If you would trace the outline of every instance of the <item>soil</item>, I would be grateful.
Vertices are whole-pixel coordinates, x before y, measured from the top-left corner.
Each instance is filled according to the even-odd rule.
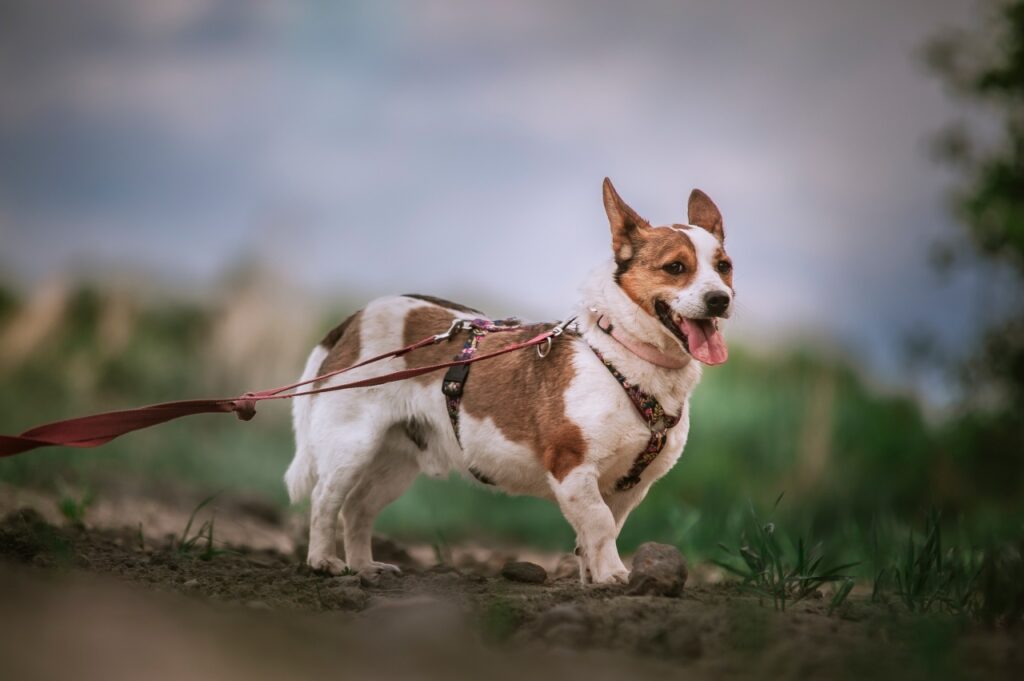
[[[856,593],[840,609],[830,614],[827,596],[806,600],[781,613],[730,583],[713,583],[716,573],[692,565],[690,581],[679,597],[629,595],[626,587],[582,587],[565,557],[482,547],[456,547],[441,561],[432,549],[376,539],[375,559],[399,564],[403,575],[333,577],[311,572],[301,561],[301,523],[252,498],[218,499],[212,548],[203,537],[189,544],[180,537],[196,499],[135,500],[122,497],[90,509],[86,524],[68,523],[55,510],[55,500],[41,493],[3,488],[0,497],[0,678],[139,678],[298,678],[328,673],[363,678],[543,677],[585,674],[593,678],[649,677],[724,678],[781,677],[1017,678],[1024,661],[1024,635],[1017,629],[990,629],[948,616],[915,617]],[[510,558],[542,563],[550,576],[541,584],[513,581],[500,575]],[[190,538],[214,512],[209,507],[194,518]]]

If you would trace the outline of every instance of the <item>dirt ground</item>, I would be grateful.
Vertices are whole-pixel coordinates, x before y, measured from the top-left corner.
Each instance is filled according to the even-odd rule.
[[[58,511],[54,495],[0,486],[0,679],[81,678],[227,679],[302,678],[329,674],[349,678],[541,678],[584,674],[594,679],[615,678],[1018,678],[1024,667],[1024,634],[1018,630],[989,629],[944,615],[914,617],[855,593],[841,609],[829,615],[826,598],[808,600],[780,613],[728,582],[718,583],[719,573],[697,566],[681,597],[632,596],[622,587],[583,587],[568,569],[566,557],[475,546],[439,550],[376,539],[375,558],[401,565],[404,574],[368,579],[355,575],[331,577],[310,572],[301,561],[302,520],[255,498],[221,496],[194,519],[191,537],[215,513],[214,552],[201,540],[183,548],[180,536],[198,500],[179,491],[139,494],[107,491],[87,512],[84,524],[69,523]],[[550,570],[545,584],[516,583],[501,577],[501,566],[510,558],[534,561]]]

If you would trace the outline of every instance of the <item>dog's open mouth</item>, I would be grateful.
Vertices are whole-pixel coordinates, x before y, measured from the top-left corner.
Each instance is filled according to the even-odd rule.
[[[714,318],[698,319],[692,319],[683,317],[674,313],[667,304],[660,300],[655,300],[655,310],[659,319],[682,343],[687,352],[696,359],[704,364],[713,365],[724,363],[728,358],[728,349],[718,326],[718,320]]]

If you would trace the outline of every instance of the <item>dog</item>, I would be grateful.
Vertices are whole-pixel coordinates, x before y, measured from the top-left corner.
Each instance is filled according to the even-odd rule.
[[[420,473],[443,478],[455,470],[472,482],[514,495],[532,495],[553,500],[576,532],[581,581],[596,584],[627,582],[629,574],[617,551],[616,539],[629,514],[680,458],[687,438],[689,398],[701,376],[702,366],[724,363],[729,353],[718,323],[730,316],[734,296],[732,263],[726,251],[722,216],[713,201],[697,188],[689,195],[687,223],[653,227],[626,204],[606,177],[603,184],[603,200],[611,230],[611,258],[587,278],[574,331],[557,337],[544,352],[521,350],[476,363],[460,384],[454,413],[450,408],[447,375],[441,370],[386,385],[295,398],[293,412],[296,452],[284,478],[292,501],[312,500],[307,565],[326,573],[399,571],[396,566],[372,560],[371,536],[375,518],[384,507],[399,497]],[[310,354],[301,380],[309,380],[451,328],[455,321],[486,317],[474,308],[429,296],[413,294],[376,299],[334,328]],[[535,336],[545,325],[524,325],[490,333],[467,331],[379,365],[358,368],[344,375],[350,381],[390,371],[451,361],[466,338],[473,338],[482,354]],[[345,561],[337,553],[336,532],[342,530]],[[328,387],[337,377],[314,384]]]

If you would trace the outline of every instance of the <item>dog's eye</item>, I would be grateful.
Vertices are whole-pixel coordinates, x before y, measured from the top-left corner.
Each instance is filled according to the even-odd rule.
[[[732,266],[730,262],[722,260],[718,263],[716,267],[717,271],[723,275],[727,274],[732,271]]]
[[[674,275],[678,275],[683,273],[686,271],[686,267],[683,263],[678,261],[674,261],[664,266],[663,270],[670,274]]]

